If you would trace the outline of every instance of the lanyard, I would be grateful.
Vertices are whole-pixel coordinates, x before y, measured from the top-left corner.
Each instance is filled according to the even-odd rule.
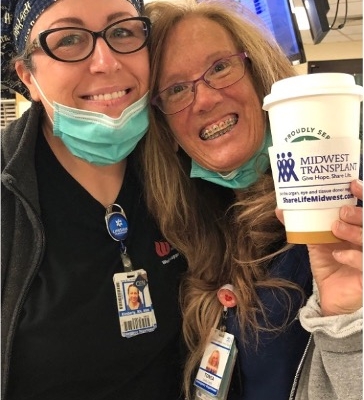
[[[105,219],[106,225],[108,232],[112,239],[120,243],[120,255],[123,266],[125,272],[129,272],[133,271],[133,266],[130,258],[127,253],[127,249],[124,242],[127,236],[128,232],[128,222],[124,211],[120,205],[116,204],[110,204],[106,209]]]

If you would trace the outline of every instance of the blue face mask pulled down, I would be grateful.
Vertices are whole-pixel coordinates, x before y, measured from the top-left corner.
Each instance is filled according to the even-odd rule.
[[[260,175],[268,169],[270,163],[269,162],[268,147],[272,146],[272,140],[270,132],[266,132],[265,139],[261,147],[253,156],[250,160],[240,167],[229,173],[223,174],[205,169],[192,160],[192,166],[190,174],[190,178],[200,178],[204,180],[209,181],[218,185],[233,189],[241,189],[249,187],[257,181]]]
[[[95,165],[110,165],[124,159],[131,153],[147,131],[149,125],[148,110],[148,93],[139,100],[125,109],[118,118],[112,118],[100,113],[68,107],[55,102],[53,106],[54,108],[54,122],[53,131],[54,135],[60,138],[72,154]]]
[[[148,105],[148,92],[140,99],[125,109],[118,118],[113,118],[101,113],[73,108],[54,102],[53,106],[46,97],[33,76],[35,84],[45,100],[54,111],[53,125],[53,134],[60,138],[70,152],[75,156],[93,164],[101,166],[114,164],[126,158],[134,149],[138,143],[146,133],[149,126]]]

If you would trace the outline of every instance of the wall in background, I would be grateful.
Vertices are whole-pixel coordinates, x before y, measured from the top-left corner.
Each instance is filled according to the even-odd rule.
[[[331,60],[363,58],[363,41],[351,42],[347,42],[325,43],[324,41],[317,45],[309,45],[305,44],[304,47],[307,61],[316,61]],[[299,74],[307,74],[307,63],[304,63],[295,67]]]

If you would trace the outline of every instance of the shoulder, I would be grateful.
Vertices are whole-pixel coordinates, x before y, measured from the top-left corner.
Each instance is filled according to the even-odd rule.
[[[8,125],[2,132],[1,137],[1,147],[2,165],[5,165],[13,156],[19,147],[23,144],[26,146],[30,140],[36,141],[35,140],[40,124],[40,120],[43,107],[40,103],[32,102],[31,108],[24,112],[22,116]],[[34,135],[29,135],[28,132],[34,132]]]

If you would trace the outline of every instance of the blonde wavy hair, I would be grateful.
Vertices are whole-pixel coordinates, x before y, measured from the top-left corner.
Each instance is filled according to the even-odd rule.
[[[143,162],[148,206],[158,221],[161,229],[168,241],[186,257],[189,267],[181,287],[181,304],[183,315],[183,333],[189,352],[185,366],[184,385],[186,396],[190,399],[190,390],[196,370],[201,360],[211,329],[218,325],[222,314],[222,307],[217,297],[217,291],[222,285],[229,283],[234,285],[238,302],[236,314],[243,332],[249,329],[259,340],[259,331],[268,329],[274,331],[284,327],[271,326],[266,317],[266,312],[257,295],[257,289],[264,287],[280,290],[287,300],[285,305],[289,309],[290,305],[288,289],[300,289],[290,282],[270,277],[268,267],[272,259],[289,248],[285,241],[284,228],[274,215],[276,204],[273,181],[270,171],[263,173],[254,185],[235,194],[230,190],[199,179],[189,179],[191,160],[182,149],[176,150],[175,140],[163,114],[156,108],[150,107],[150,129],[143,142]],[[268,34],[256,23],[251,22],[254,16],[237,3],[224,0],[187,1],[155,2],[146,4],[146,13],[152,20],[152,34],[149,46],[151,62],[151,97],[159,92],[160,66],[163,61],[165,40],[178,21],[191,16],[200,16],[217,22],[228,31],[238,50],[247,52],[250,60],[247,65],[261,102],[275,81],[295,74],[291,64],[273,39],[268,39]],[[258,323],[258,315],[266,321],[265,327]]]

